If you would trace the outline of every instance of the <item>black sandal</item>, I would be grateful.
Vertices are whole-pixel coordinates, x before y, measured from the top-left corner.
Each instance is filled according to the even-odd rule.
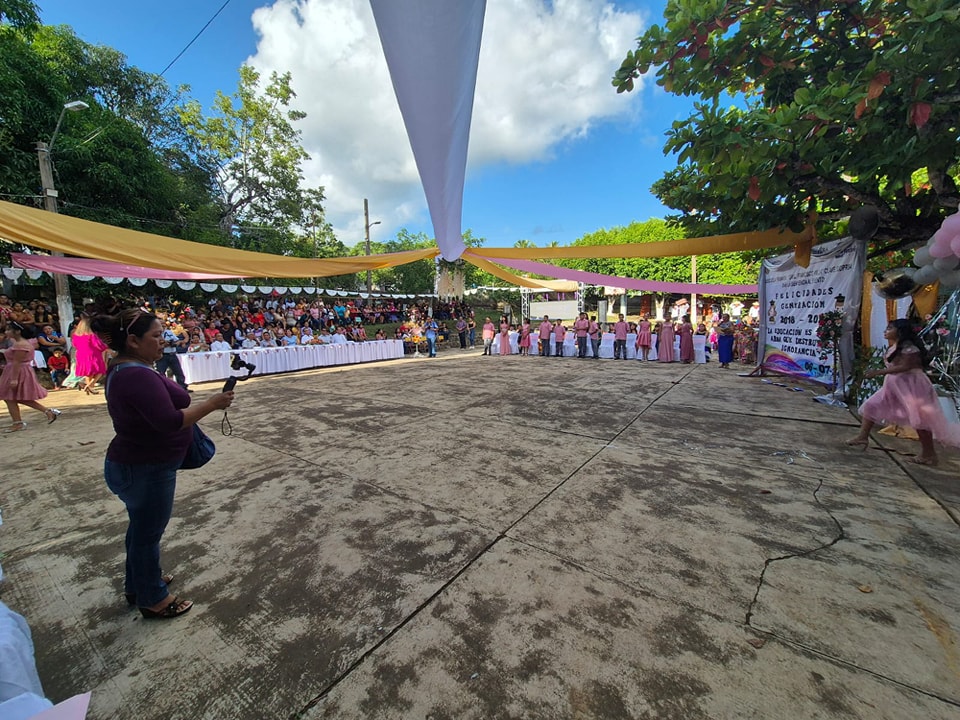
[[[175,597],[174,600],[160,611],[154,611],[148,608],[140,607],[139,610],[143,617],[147,619],[170,619],[178,617],[188,612],[193,606],[192,601],[181,600]]]
[[[137,597],[135,593],[125,593],[124,596],[126,600],[127,604],[131,606],[136,605],[136,601]],[[162,575],[161,578],[165,584],[169,585],[174,582],[174,576],[168,574],[166,575]]]

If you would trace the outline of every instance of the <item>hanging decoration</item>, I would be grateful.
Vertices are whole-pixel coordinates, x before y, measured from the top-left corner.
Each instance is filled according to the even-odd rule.
[[[394,89],[426,197],[440,254],[449,262],[458,259],[465,249],[461,228],[464,179],[486,0],[370,0],[372,9]]]
[[[944,304],[932,315],[927,317],[925,326],[919,335],[929,351],[930,361],[929,365],[933,374],[932,379],[952,393],[960,392],[960,290],[955,290]]]

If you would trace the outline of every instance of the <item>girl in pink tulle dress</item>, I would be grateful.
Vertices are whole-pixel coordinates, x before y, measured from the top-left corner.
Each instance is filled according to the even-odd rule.
[[[22,420],[19,405],[24,405],[44,413],[49,424],[53,422],[61,415],[60,410],[47,408],[37,401],[47,396],[47,391],[38,383],[35,372],[31,364],[34,357],[34,348],[29,341],[33,335],[31,330],[14,321],[10,321],[7,326],[6,335],[14,344],[3,350],[6,364],[0,377],[0,399],[4,400],[11,417],[12,425],[3,432],[13,432],[25,429],[27,423]]]
[[[922,343],[917,337],[909,320],[901,319],[890,323],[883,334],[890,346],[885,358],[885,369],[867,371],[865,378],[884,376],[883,386],[860,406],[862,422],[859,434],[846,443],[867,449],[870,431],[876,423],[894,424],[912,427],[917,431],[921,445],[921,454],[910,461],[920,464],[936,465],[938,460],[933,440],[960,448],[960,425],[948,422],[940,406],[937,394],[931,382],[924,372],[927,362],[926,353]]]
[[[531,344],[530,333],[531,335],[531,326],[529,318],[526,318],[521,326],[520,337],[518,344],[519,352],[522,355],[529,355]]]
[[[642,361],[647,361],[652,343],[652,337],[651,324],[648,316],[644,316],[637,326],[637,334],[635,346]]]
[[[100,338],[90,329],[89,320],[84,314],[76,327],[71,337],[71,341],[75,349],[76,357],[74,370],[75,376],[84,378],[84,383],[81,389],[88,394],[98,394],[94,387],[106,372],[106,364],[104,356],[104,352],[107,348]]]

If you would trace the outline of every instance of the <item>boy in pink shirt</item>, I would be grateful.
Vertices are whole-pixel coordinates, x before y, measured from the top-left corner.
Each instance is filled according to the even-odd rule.
[[[581,313],[579,317],[575,322],[573,328],[575,332],[578,352],[578,358],[586,358],[587,344],[587,338],[590,326],[586,313]]]
[[[600,326],[595,316],[591,316],[590,319],[588,333],[592,347],[593,359],[599,359],[599,350],[601,342],[601,337]]]
[[[614,359],[627,359],[626,342],[626,338],[628,333],[629,327],[624,318],[624,314],[619,314],[618,321],[614,325]]]
[[[543,315],[543,320],[539,327],[540,349],[540,355],[546,357],[550,356],[550,349],[551,335],[553,327],[547,315]]]
[[[492,355],[492,343],[496,333],[496,329],[490,317],[486,317],[484,325],[482,327],[482,337],[484,344],[484,348],[483,355]]]
[[[555,355],[558,357],[563,357],[563,346],[566,333],[566,329],[563,325],[561,320],[557,320],[553,327],[553,334],[555,342]]]

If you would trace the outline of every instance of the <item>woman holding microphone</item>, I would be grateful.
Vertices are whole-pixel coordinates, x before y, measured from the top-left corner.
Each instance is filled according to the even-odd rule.
[[[234,392],[219,393],[194,406],[187,391],[153,369],[153,364],[162,356],[164,345],[162,324],[156,316],[138,309],[127,309],[114,316],[101,315],[92,319],[91,328],[107,346],[119,354],[107,372],[107,405],[116,433],[107,450],[104,473],[107,487],[125,503],[129,518],[125,541],[126,551],[124,591],[129,603],[136,604],[145,619],[168,619],[178,617],[191,609],[192,602],[173,596],[167,588],[173,578],[162,574],[160,564],[160,541],[172,513],[177,472],[193,440],[193,425],[208,414],[230,407]]]

